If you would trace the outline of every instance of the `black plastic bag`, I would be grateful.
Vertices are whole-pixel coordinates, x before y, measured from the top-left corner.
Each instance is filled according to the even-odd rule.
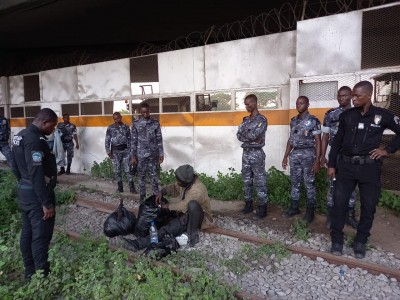
[[[167,224],[170,219],[170,215],[171,213],[169,209],[164,209],[160,206],[156,206],[156,196],[154,195],[147,198],[144,203],[140,204],[139,208],[138,217],[137,223],[135,229],[135,236],[140,237],[144,237],[148,235],[151,221],[154,221],[158,229]],[[163,204],[167,204],[168,200],[162,197],[161,202]]]
[[[169,235],[165,235],[162,239],[157,245],[153,244],[147,247],[143,254],[144,255],[157,260],[159,260],[164,257],[171,254],[172,252],[176,252],[180,247],[179,243],[177,241],[173,236]]]
[[[120,204],[115,212],[114,212],[109,215],[104,223],[103,230],[104,234],[108,237],[114,237],[120,235],[126,235],[134,233],[135,229],[136,222],[136,218],[134,214],[126,209],[123,205],[123,201],[121,198]]]

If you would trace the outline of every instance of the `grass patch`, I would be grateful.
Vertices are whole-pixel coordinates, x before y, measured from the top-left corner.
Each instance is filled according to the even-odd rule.
[[[292,229],[295,236],[298,240],[300,240],[307,241],[309,237],[309,231],[307,227],[307,225],[305,221],[300,219],[295,219],[292,225]]]

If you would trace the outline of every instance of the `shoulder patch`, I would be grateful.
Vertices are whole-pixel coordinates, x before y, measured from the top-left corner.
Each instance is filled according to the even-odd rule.
[[[33,165],[40,165],[42,164],[43,156],[43,152],[39,151],[31,151]]]
[[[325,113],[328,114],[334,111],[336,108],[332,108],[330,109]]]
[[[22,136],[14,135],[12,141],[13,146],[20,146],[20,143],[23,138]]]

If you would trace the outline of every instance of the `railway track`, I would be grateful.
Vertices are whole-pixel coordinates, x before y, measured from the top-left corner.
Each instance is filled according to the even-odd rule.
[[[400,270],[395,269],[380,265],[363,261],[340,256],[335,256],[328,253],[292,245],[288,245],[288,250],[294,254],[298,254],[315,260],[319,257],[330,263],[338,266],[342,265],[346,265],[351,268],[360,268],[365,270],[372,275],[378,275],[383,274],[388,277],[397,279],[400,282]],[[275,243],[275,241],[270,240],[244,234],[245,233],[225,229],[218,227],[214,227],[203,230],[206,233],[228,236],[239,240],[257,245],[261,245],[265,244],[270,245]],[[108,203],[100,202],[78,196],[75,203],[78,206],[97,210],[98,212],[109,213],[115,212],[116,206]],[[129,209],[133,212],[137,214],[137,210]]]

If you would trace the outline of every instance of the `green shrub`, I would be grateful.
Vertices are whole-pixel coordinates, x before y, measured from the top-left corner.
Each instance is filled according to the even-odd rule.
[[[382,190],[378,205],[381,206],[386,207],[396,212],[400,212],[400,196],[397,195],[391,192],[386,190]]]
[[[16,178],[12,172],[7,170],[0,170],[0,226],[0,230],[7,230],[9,227],[10,216],[18,211],[18,207],[16,189],[17,182]]]
[[[91,175],[94,177],[109,179],[113,179],[114,177],[114,170],[113,165],[111,159],[107,157],[103,160],[100,164],[95,161],[94,160],[93,165],[91,169]]]

